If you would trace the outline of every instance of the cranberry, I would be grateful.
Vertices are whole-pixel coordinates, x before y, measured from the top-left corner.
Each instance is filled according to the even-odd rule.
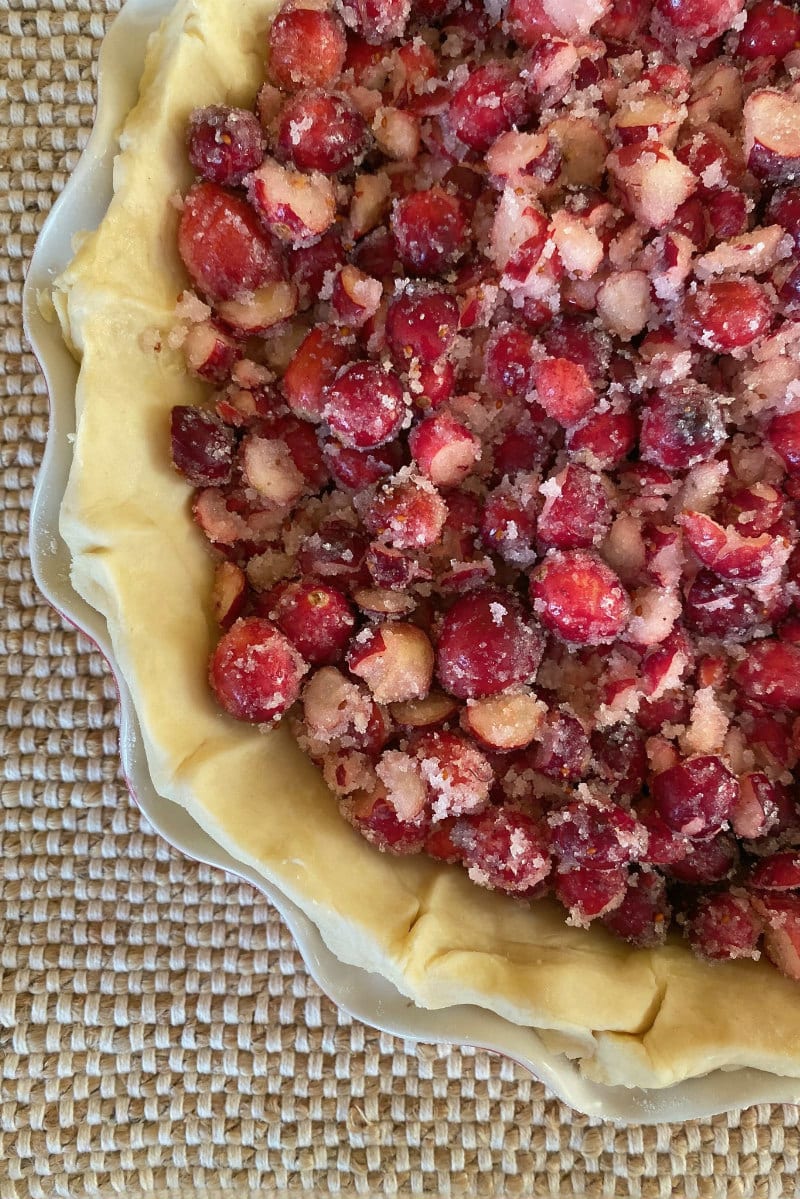
[[[482,512],[480,532],[484,545],[507,561],[525,564],[536,560],[533,548],[536,526],[535,518],[530,506],[512,487],[501,486],[488,495]]]
[[[690,168],[698,180],[697,194],[704,198],[713,195],[715,191],[734,182],[737,171],[733,157],[723,142],[711,132],[701,130],[693,133],[690,139],[677,149],[676,158]]]
[[[563,426],[572,426],[584,419],[594,407],[596,400],[595,393],[584,367],[566,358],[547,358],[536,363],[533,371],[538,401],[547,414]]]
[[[663,876],[653,870],[645,870],[629,875],[624,898],[617,908],[603,917],[604,924],[616,935],[630,944],[642,948],[656,948],[664,943],[671,919],[671,909]]]
[[[726,241],[742,233],[747,229],[748,199],[744,193],[734,188],[722,188],[709,195],[705,201],[705,210],[714,238],[719,241]]]
[[[688,293],[683,306],[683,315],[687,330],[695,344],[718,353],[728,353],[737,348],[747,347],[769,330],[772,320],[772,307],[763,288],[752,280],[742,279],[724,279],[703,284],[693,293]]]
[[[366,145],[366,128],[362,117],[348,99],[316,89],[308,89],[287,99],[280,113],[277,131],[277,144],[279,157],[304,171],[320,171],[327,175],[352,168],[363,153]]]
[[[548,354],[556,358],[564,358],[583,367],[591,383],[596,385],[602,382],[608,369],[610,354],[610,341],[607,334],[596,329],[588,319],[575,316],[562,316],[555,319],[543,330],[542,339]]]
[[[299,696],[301,679],[307,668],[291,643],[273,623],[260,617],[248,617],[236,621],[220,640],[211,656],[209,667],[209,680],[219,702],[226,712],[236,719],[256,723],[271,723],[292,706]]]
[[[696,196],[692,196],[677,207],[675,214],[669,228],[677,232],[683,233],[693,244],[698,251],[702,251],[707,247],[710,237],[707,219],[707,209],[703,202]]]
[[[174,467],[195,487],[222,485],[230,482],[233,468],[234,434],[214,413],[198,407],[186,406],[174,406],[171,415],[171,450]]]
[[[449,731],[424,732],[412,740],[409,749],[420,763],[420,771],[430,793],[434,821],[450,816],[458,816],[481,810],[486,806],[494,776],[493,768],[487,757],[477,749],[471,741],[460,735]]]
[[[435,487],[426,480],[410,477],[392,480],[383,485],[373,497],[365,497],[362,516],[365,527],[373,534],[397,549],[423,548],[434,544],[440,537],[447,515],[447,507]]]
[[[559,869],[576,866],[590,866],[596,869],[606,869],[636,860],[645,849],[646,834],[635,818],[627,810],[616,804],[587,803],[578,801],[551,812],[547,819],[551,832],[551,850],[559,863]]]
[[[689,723],[691,712],[689,697],[683,692],[675,691],[669,691],[662,696],[655,700],[642,699],[637,714],[637,722],[646,732],[659,733],[665,723],[673,725],[685,725]]]
[[[455,264],[467,248],[468,232],[465,218],[458,200],[436,185],[426,191],[412,192],[395,202],[391,217],[391,225],[398,255],[406,268],[422,275],[439,275]]]
[[[494,474],[495,478],[512,477],[521,472],[535,472],[545,467],[550,458],[551,452],[550,440],[542,429],[520,423],[507,431],[494,448]]]
[[[261,601],[261,610],[273,620],[307,662],[313,665],[325,665],[338,661],[343,655],[355,624],[355,619],[351,605],[344,594],[334,587],[314,580],[301,580],[280,585],[275,591]]]
[[[566,444],[571,454],[584,456],[590,463],[601,469],[610,470],[620,465],[632,451],[636,443],[637,431],[636,421],[629,412],[615,413],[610,411],[592,413],[581,425],[571,428],[567,435]]]
[[[569,923],[584,927],[594,919],[606,916],[621,904],[626,893],[627,873],[621,866],[604,869],[592,866],[572,867],[566,874],[557,873],[554,878],[554,888],[556,897],[569,912]]]
[[[568,549],[587,548],[600,542],[608,531],[612,517],[606,490],[599,475],[578,464],[571,464],[542,484],[541,491],[546,497],[544,506],[538,518],[537,531],[538,540],[547,548]]]
[[[627,625],[630,614],[628,597],[617,575],[595,554],[586,550],[552,551],[530,577],[530,592],[535,611],[545,627],[570,645],[598,645],[616,639]]]
[[[533,352],[534,340],[531,334],[519,326],[506,326],[492,332],[485,349],[484,358],[486,380],[493,394],[499,397],[525,396],[533,387],[535,361]]]
[[[448,117],[453,132],[466,145],[477,152],[485,152],[499,136],[521,120],[525,113],[525,100],[523,86],[517,74],[508,63],[492,61],[471,70],[468,78],[456,90],[450,102]]]
[[[510,807],[492,808],[477,816],[461,818],[453,827],[451,837],[472,880],[484,886],[513,893],[524,891],[544,881],[550,872],[550,863],[545,837],[535,822],[527,815]]]
[[[716,833],[731,816],[738,794],[738,782],[718,756],[700,755],[684,760],[655,776],[651,788],[656,809],[669,828],[690,838],[703,838]]]
[[[591,737],[592,766],[601,779],[613,785],[614,793],[617,797],[637,796],[641,792],[647,768],[647,760],[643,738],[635,726],[620,723],[607,729],[595,730]]]
[[[796,852],[786,851],[773,854],[764,858],[754,867],[748,880],[750,885],[758,890],[779,891],[800,889],[800,855]]]
[[[289,274],[298,287],[302,306],[307,307],[316,302],[324,285],[327,276],[340,270],[345,262],[345,253],[340,232],[336,229],[330,229],[320,238],[312,244],[288,249],[287,256]]]
[[[800,309],[800,265],[792,268],[778,288],[778,297],[783,305],[784,313],[796,314]]]
[[[791,51],[795,49],[800,41],[800,16],[795,10],[775,0],[759,0],[748,12],[746,24],[739,37],[737,48],[738,55],[750,61],[769,56],[782,59]]]
[[[378,542],[372,542],[367,552],[366,559],[367,568],[374,583],[381,588],[403,591],[408,589],[416,579],[426,577],[426,571],[411,555]]]
[[[764,922],[764,946],[766,955],[771,962],[788,977],[796,980],[800,979],[800,896],[785,894],[781,895],[760,896],[754,903]]]
[[[722,891],[701,898],[686,928],[688,938],[693,950],[698,956],[711,960],[723,960],[759,957],[757,948],[762,932],[762,925],[746,895],[729,891]]]
[[[661,467],[668,471],[683,471],[710,459],[725,439],[725,429],[717,402],[712,393],[701,385],[693,383],[676,383],[665,385],[650,397],[643,408],[640,438],[640,453],[645,462]]]
[[[452,833],[456,823],[456,818],[448,818],[433,825],[425,844],[425,853],[436,860],[453,864],[461,861],[461,851],[452,839]]]
[[[441,291],[419,291],[406,289],[390,303],[386,317],[386,336],[397,366],[405,367],[412,359],[429,366],[436,363],[449,348],[458,329],[458,306],[452,297]]]
[[[335,381],[326,389],[322,415],[345,446],[357,449],[372,449],[392,439],[399,431],[406,413],[403,389],[397,376],[372,362],[356,362],[345,368]]]
[[[752,635],[754,629],[765,617],[763,607],[746,587],[739,586],[734,581],[721,578],[708,569],[702,569],[694,579],[684,600],[684,618],[688,627],[701,635],[736,641]]]
[[[181,257],[193,281],[207,295],[218,300],[231,299],[283,278],[285,273],[283,263],[270,235],[264,230],[251,206],[241,197],[210,182],[203,182],[192,187],[185,199],[178,232],[178,246]]]
[[[309,332],[295,352],[285,372],[281,385],[282,392],[291,411],[301,418],[317,422],[322,421],[326,388],[334,382],[337,372],[349,359],[348,350],[339,339],[336,330],[329,326],[318,326]]]
[[[367,542],[363,534],[341,520],[332,519],[325,522],[316,533],[306,539],[298,552],[298,564],[303,574],[325,579],[338,580],[344,584],[357,580],[361,576]]]
[[[431,365],[421,365],[415,381],[412,403],[416,409],[423,412],[438,408],[452,398],[456,383],[456,371],[454,365],[444,357]]]
[[[708,885],[721,882],[731,877],[735,872],[740,861],[736,840],[726,832],[720,832],[709,840],[695,841],[688,844],[685,854],[680,859],[670,862],[665,868],[668,875],[676,881],[690,885]]]
[[[767,639],[748,646],[746,657],[736,663],[733,670],[734,680],[745,696],[769,709],[800,711],[800,646],[771,639]]]
[[[588,738],[583,727],[576,717],[553,708],[548,714],[536,734],[538,743],[533,751],[532,762],[533,768],[548,777],[568,781],[577,781],[587,774],[591,757],[591,751]]]
[[[345,18],[350,26],[369,43],[378,44],[388,39],[401,38],[404,34],[411,8],[411,0],[354,0],[344,11]]]
[[[203,178],[217,184],[234,186],[240,183],[246,175],[261,163],[265,150],[265,141],[260,123],[255,115],[247,110],[222,106],[211,106],[191,112],[188,127],[188,155],[191,163]]]
[[[438,487],[448,488],[456,486],[473,470],[481,456],[481,442],[469,428],[446,411],[440,411],[422,421],[411,430],[408,440],[409,449],[422,474]]]
[[[656,0],[654,7],[654,29],[659,35],[662,28],[670,41],[680,42],[682,38],[709,40],[718,36],[730,28],[733,21],[744,6],[744,0]]]
[[[330,10],[299,7],[291,8],[285,5],[276,15],[269,29],[269,69],[271,77],[281,88],[291,91],[298,87],[325,87],[334,82],[341,72],[344,64],[347,43],[344,29],[338,17]]]
[[[358,493],[392,474],[401,464],[401,457],[393,451],[400,448],[396,442],[372,451],[362,451],[348,448],[333,440],[329,440],[323,447],[324,461],[330,473],[340,488]]]
[[[773,192],[766,210],[766,220],[780,224],[794,239],[796,248],[800,250],[800,187],[783,187],[777,189]]]
[[[397,855],[416,854],[424,848],[430,828],[430,822],[425,812],[415,819],[405,820],[400,817],[394,807],[379,790],[373,796],[348,798],[341,805],[342,814],[365,839],[382,851]]]
[[[800,412],[791,412],[773,417],[767,431],[767,440],[772,447],[780,456],[791,474],[800,474]]]
[[[464,699],[495,695],[515,685],[529,681],[536,675],[545,643],[541,633],[526,617],[518,601],[509,593],[493,587],[460,597],[445,615],[437,645],[437,674],[444,689],[458,698]]]

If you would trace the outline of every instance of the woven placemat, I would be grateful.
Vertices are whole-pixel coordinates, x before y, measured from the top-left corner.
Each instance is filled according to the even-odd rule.
[[[0,1198],[222,1194],[538,1196],[726,1196],[768,1199],[798,1194],[798,1108],[764,1106],[682,1126],[619,1129],[571,1112],[517,1066],[479,1051],[414,1045],[370,1030],[338,1011],[316,988],[279,917],[260,894],[215,870],[187,861],[154,835],[126,793],[118,768],[115,689],[101,657],[46,605],[32,581],[25,540],[32,487],[48,427],[44,384],[22,334],[19,308],[24,270],[43,219],[73,168],[92,124],[96,54],[117,0],[0,1],[0,197],[3,366],[0,504],[0,696],[2,779],[0,822]]]

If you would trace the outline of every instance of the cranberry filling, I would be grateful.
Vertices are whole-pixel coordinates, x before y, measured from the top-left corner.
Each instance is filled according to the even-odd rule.
[[[800,267],[800,101],[797,81],[800,16],[781,0],[509,0],[501,22],[495,6],[442,0],[285,0],[269,31],[264,84],[250,109],[214,105],[189,115],[186,154],[197,175],[181,206],[176,245],[189,276],[169,344],[182,345],[188,372],[209,387],[208,402],[172,409],[172,464],[196,491],[191,511],[217,558],[209,607],[221,628],[208,676],[220,706],[233,718],[268,726],[285,714],[352,826],[384,853],[423,853],[466,869],[473,881],[532,903],[549,892],[579,927],[596,920],[635,947],[660,946],[672,921],[706,960],[759,956],[800,979],[800,819],[794,797],[800,745]]]

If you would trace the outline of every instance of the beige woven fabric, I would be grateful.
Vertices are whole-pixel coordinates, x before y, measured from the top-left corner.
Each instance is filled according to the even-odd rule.
[[[101,657],[47,607],[31,581],[25,536],[33,479],[46,434],[47,410],[42,380],[20,332],[19,304],[24,267],[45,214],[74,166],[92,122],[94,62],[116,0],[42,0],[0,0],[0,197],[3,366],[0,502],[0,693],[2,780],[0,816],[0,1198],[220,1194],[538,1196],[790,1196],[800,1189],[798,1108],[764,1106],[690,1125],[620,1130],[572,1113],[517,1067],[474,1050],[451,1051],[401,1042],[353,1022],[319,994],[275,911],[252,889],[182,858],[153,834],[126,794],[117,766],[115,691]]]

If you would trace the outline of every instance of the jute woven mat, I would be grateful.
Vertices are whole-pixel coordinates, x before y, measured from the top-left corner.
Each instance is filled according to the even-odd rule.
[[[3,374],[0,503],[0,694],[2,781],[0,820],[0,1198],[248,1194],[528,1196],[791,1196],[800,1190],[798,1108],[764,1106],[688,1125],[622,1130],[572,1113],[517,1067],[475,1050],[453,1051],[403,1042],[352,1022],[317,991],[276,912],[254,890],[180,856],[154,835],[129,798],[117,769],[115,688],[100,657],[47,606],[32,583],[25,538],[33,481],[47,432],[44,384],[22,335],[19,308],[24,270],[45,215],[68,178],[92,125],[96,51],[118,1],[0,0],[0,194]]]

